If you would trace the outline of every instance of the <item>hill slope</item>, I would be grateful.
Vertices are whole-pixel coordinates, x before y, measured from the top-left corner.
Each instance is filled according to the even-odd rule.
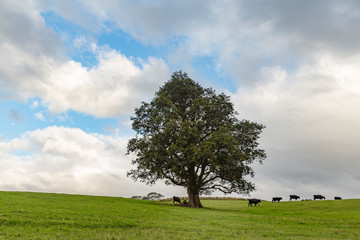
[[[168,202],[157,202],[120,198],[57,194],[17,192],[0,192],[0,239],[7,239],[360,239],[360,200],[285,202],[275,203],[265,202],[259,207],[248,207],[246,201],[232,200],[203,200],[204,209],[194,209],[175,206]]]

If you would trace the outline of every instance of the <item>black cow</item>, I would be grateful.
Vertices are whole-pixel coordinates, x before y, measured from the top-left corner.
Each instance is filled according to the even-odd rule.
[[[297,195],[290,195],[290,201],[293,199],[297,200],[301,198]]]
[[[342,198],[340,197],[334,197],[334,200],[342,200]]]
[[[184,200],[181,204],[181,206],[186,206],[187,208],[188,204],[187,200]]]
[[[321,195],[313,195],[314,199],[314,200],[319,199],[321,200],[326,198],[325,197]]]
[[[181,204],[181,200],[180,197],[173,196],[173,205],[176,201],[177,202],[180,204]]]
[[[249,199],[249,201],[248,206],[252,206],[253,203],[255,206],[258,205],[260,206],[261,200],[259,199]]]
[[[273,197],[272,200],[272,202],[280,202],[281,199],[282,201],[282,197]]]

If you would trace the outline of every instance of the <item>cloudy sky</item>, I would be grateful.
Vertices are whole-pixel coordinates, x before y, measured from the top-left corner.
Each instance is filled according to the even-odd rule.
[[[187,195],[183,188],[159,183],[151,187],[127,178],[125,172],[132,168],[130,156],[125,155],[127,142],[135,134],[131,128],[130,117],[142,101],[149,101],[160,86],[168,80],[172,72],[182,69],[202,85],[230,95],[240,118],[255,121],[266,125],[261,140],[261,147],[265,149],[268,156],[263,165],[254,164],[255,176],[252,180],[258,188],[251,196],[270,200],[274,195],[288,199],[288,194],[299,194],[301,198],[311,198],[313,194],[322,194],[328,197],[359,198],[360,172],[360,85],[360,6],[359,1],[306,0],[302,1],[280,0],[167,1],[97,0],[34,0],[22,1],[2,0],[0,7],[0,190],[55,192],[129,197],[155,191],[169,197],[173,195]]]

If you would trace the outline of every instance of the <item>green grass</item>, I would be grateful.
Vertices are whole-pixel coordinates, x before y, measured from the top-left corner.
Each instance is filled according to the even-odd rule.
[[[260,207],[248,207],[246,201],[232,200],[203,200],[204,209],[194,209],[174,206],[169,202],[156,202],[121,198],[55,194],[15,192],[0,192],[0,239],[360,239],[360,200],[279,202],[279,203],[263,202]]]

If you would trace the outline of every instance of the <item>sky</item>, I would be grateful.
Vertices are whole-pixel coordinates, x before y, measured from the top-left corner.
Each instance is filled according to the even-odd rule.
[[[258,189],[249,195],[267,200],[279,195],[287,201],[290,194],[297,194],[303,199],[309,199],[315,194],[322,194],[328,199],[338,196],[345,198],[360,198],[360,110],[360,40],[360,1],[310,0],[299,1],[293,0],[190,0],[157,0],[151,1],[113,0],[32,0],[22,1],[2,0],[0,7],[0,191],[29,191],[130,197],[156,191],[167,197],[186,196],[186,190],[178,186],[167,186],[161,181],[152,186],[127,178],[126,172],[136,167],[130,164],[134,156],[126,155],[127,141],[136,135],[131,128],[130,118],[142,101],[149,102],[160,87],[169,80],[172,72],[182,70],[204,87],[211,87],[230,96],[240,119],[246,119],[266,125],[260,140],[260,147],[266,151],[268,157],[262,164],[254,163],[255,177],[250,179]],[[212,196],[224,196],[219,191]],[[236,197],[248,197],[243,195],[231,194]]]

